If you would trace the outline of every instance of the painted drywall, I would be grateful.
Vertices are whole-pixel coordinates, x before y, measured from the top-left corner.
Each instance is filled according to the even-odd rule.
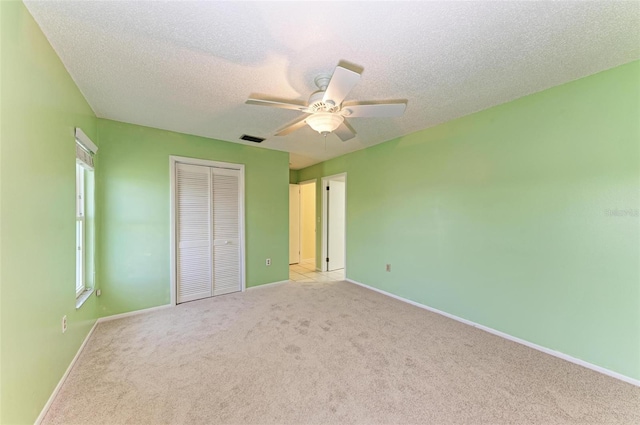
[[[97,299],[92,295],[80,309],[75,309],[75,150],[74,127],[79,126],[96,142],[96,117],[22,2],[4,2],[0,3],[1,85],[0,115],[2,119],[0,134],[0,217],[2,264],[0,271],[0,351],[2,360],[0,364],[0,424],[33,424],[97,318]],[[68,330],[63,335],[60,321],[65,314],[68,319]]]
[[[289,183],[292,184],[297,184],[298,182],[298,171],[296,170],[289,170]]]
[[[640,380],[640,62],[634,62],[428,129],[298,171],[300,181],[347,171],[347,277]],[[386,263],[393,264],[391,273],[384,272]],[[367,123],[353,119],[354,128]]]
[[[219,161],[245,164],[246,278],[247,287],[288,279],[288,153],[215,140],[107,120],[99,119],[98,130],[100,145],[100,171],[97,176],[98,206],[100,212],[98,255],[98,281],[102,290],[101,303],[101,315],[111,315],[170,303],[170,187],[169,156],[173,155]],[[267,258],[272,258],[272,266],[264,265]]]
[[[300,186],[300,224],[301,230],[300,235],[301,243],[301,247],[300,251],[302,260],[315,260],[315,250],[316,236],[315,232],[316,220],[316,184],[304,184]]]

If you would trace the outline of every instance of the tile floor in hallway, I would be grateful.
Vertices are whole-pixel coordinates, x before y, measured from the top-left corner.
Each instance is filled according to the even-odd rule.
[[[290,271],[289,275],[291,280],[298,282],[316,282],[339,281],[345,279],[344,269],[341,269],[329,272],[316,272],[314,260],[304,260],[299,263],[290,265]]]

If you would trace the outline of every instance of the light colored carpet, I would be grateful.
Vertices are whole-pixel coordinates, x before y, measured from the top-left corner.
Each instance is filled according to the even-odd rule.
[[[616,380],[346,282],[325,283],[287,283],[185,304],[177,307],[99,324],[43,422],[47,424],[210,424],[223,423],[246,424],[373,424],[377,423],[464,424],[640,424],[640,388]]]

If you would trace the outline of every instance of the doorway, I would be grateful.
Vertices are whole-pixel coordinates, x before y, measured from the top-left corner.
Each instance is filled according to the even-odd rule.
[[[298,184],[290,184],[289,187],[289,265],[300,263],[300,187]]]
[[[333,176],[323,177],[322,182],[323,195],[322,216],[323,225],[322,252],[321,270],[331,272],[344,270],[346,265],[346,187],[347,177],[346,173],[342,173]]]
[[[312,180],[299,183],[300,189],[300,262],[304,264],[309,264],[315,269],[316,255],[316,180]]]
[[[289,184],[289,264],[303,264],[312,271],[315,271],[316,245],[316,180],[310,180],[296,184]]]

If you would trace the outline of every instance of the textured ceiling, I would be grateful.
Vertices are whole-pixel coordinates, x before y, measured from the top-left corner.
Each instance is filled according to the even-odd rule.
[[[640,58],[640,2],[254,2],[26,1],[27,5],[86,98],[99,117],[246,144],[254,144],[237,140],[244,133],[268,138],[261,147],[291,152],[291,167],[296,169],[357,150]],[[353,118],[349,120],[359,136],[343,143],[333,134],[325,139],[307,127],[284,137],[272,137],[277,130],[300,116],[296,111],[243,104],[251,92],[306,101],[315,88],[314,76],[331,72],[341,59],[364,67],[362,79],[346,100],[408,99],[408,106],[403,118]]]

